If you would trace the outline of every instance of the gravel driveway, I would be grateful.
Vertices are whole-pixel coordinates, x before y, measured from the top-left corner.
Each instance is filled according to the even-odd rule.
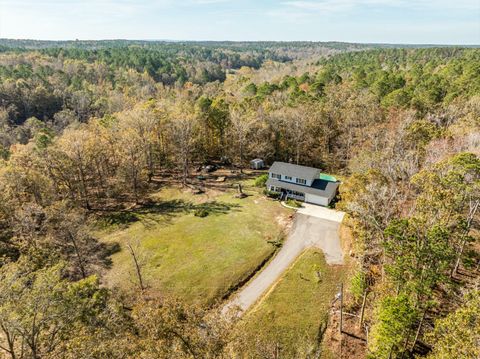
[[[223,309],[224,314],[233,308],[238,308],[240,314],[244,312],[249,308],[279,279],[282,274],[306,248],[313,247],[318,247],[324,252],[326,260],[328,264],[343,264],[343,255],[338,234],[339,226],[343,218],[344,213],[313,205],[304,204],[304,207],[297,211],[292,228],[282,248],[269,264],[243,288],[236,295]]]

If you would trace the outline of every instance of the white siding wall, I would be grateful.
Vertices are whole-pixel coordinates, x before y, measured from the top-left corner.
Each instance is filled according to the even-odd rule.
[[[328,206],[329,202],[327,198],[311,194],[306,194],[305,197],[305,202],[319,205],[324,206]]]
[[[262,169],[264,166],[264,162],[262,161],[251,161],[251,168],[254,169]]]
[[[291,183],[297,184],[296,179],[298,178],[294,177],[290,178],[292,179],[287,179],[285,175],[278,173],[276,173],[274,174],[282,176],[280,180]],[[307,181],[306,182],[305,186],[309,186],[309,188],[312,184],[312,180],[307,179],[303,178]],[[271,172],[269,172],[269,177],[272,178],[279,179],[273,176],[274,173]]]
[[[309,187],[312,185],[312,181],[307,179],[306,180],[306,186],[310,186]]]
[[[291,179],[287,179],[285,175],[282,175],[282,180],[288,182],[292,183],[297,184],[296,179],[298,178],[294,177],[291,177]],[[306,182],[305,186],[311,186],[312,182],[311,180],[306,179],[305,178]]]

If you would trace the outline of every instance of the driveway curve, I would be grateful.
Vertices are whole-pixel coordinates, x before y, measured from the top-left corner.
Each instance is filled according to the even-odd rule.
[[[240,290],[234,298],[223,307],[223,313],[237,310],[236,315],[241,315],[260,299],[265,292],[276,282],[285,271],[305,249],[312,247],[320,248],[324,253],[327,264],[343,264],[343,255],[338,234],[340,224],[343,219],[344,213],[322,207],[306,204],[304,204],[304,207],[298,210],[295,216],[293,225],[288,236],[281,249],[268,265],[244,287]]]

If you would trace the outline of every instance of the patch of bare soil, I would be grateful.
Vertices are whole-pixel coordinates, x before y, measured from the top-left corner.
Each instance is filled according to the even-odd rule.
[[[348,218],[348,216],[346,216],[340,226],[339,233],[339,235],[343,252],[349,257],[354,258],[355,256],[355,247],[354,240],[351,227],[351,224]]]
[[[286,233],[290,230],[293,222],[293,215],[279,215],[275,217],[276,222],[283,228]]]
[[[366,357],[366,336],[364,330],[359,328],[359,317],[349,315],[344,312],[343,319],[343,329],[341,334],[340,331],[340,315],[339,300],[331,307],[329,322],[324,337],[322,358],[355,359],[362,359]]]
[[[367,338],[365,328],[360,326],[359,308],[353,308],[349,305],[350,299],[348,293],[348,288],[345,288],[343,314],[343,321],[342,330],[340,333],[340,300],[336,299],[330,309],[328,324],[323,337],[321,358],[326,359],[362,359],[366,357],[367,347]],[[346,217],[340,227],[339,232],[341,243],[341,247],[345,254],[345,262],[349,269],[349,273],[353,273],[356,265],[355,256],[355,243],[348,217]]]

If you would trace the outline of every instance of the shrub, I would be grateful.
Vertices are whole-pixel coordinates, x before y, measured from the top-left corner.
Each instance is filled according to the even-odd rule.
[[[265,186],[268,179],[268,174],[263,174],[256,178],[254,184],[256,187],[260,187],[260,188]]]
[[[359,271],[352,277],[351,282],[351,286],[350,290],[354,298],[357,302],[361,299],[367,286],[366,275],[361,271]]]
[[[302,206],[301,202],[298,201],[294,199],[287,199],[286,202],[287,205],[295,208],[300,208]]]
[[[266,188],[263,192],[267,197],[275,199],[279,199],[280,197],[280,193],[267,190]]]
[[[195,216],[203,218],[208,216],[209,215],[209,211],[205,209],[202,208],[200,209],[195,210],[194,214]]]

